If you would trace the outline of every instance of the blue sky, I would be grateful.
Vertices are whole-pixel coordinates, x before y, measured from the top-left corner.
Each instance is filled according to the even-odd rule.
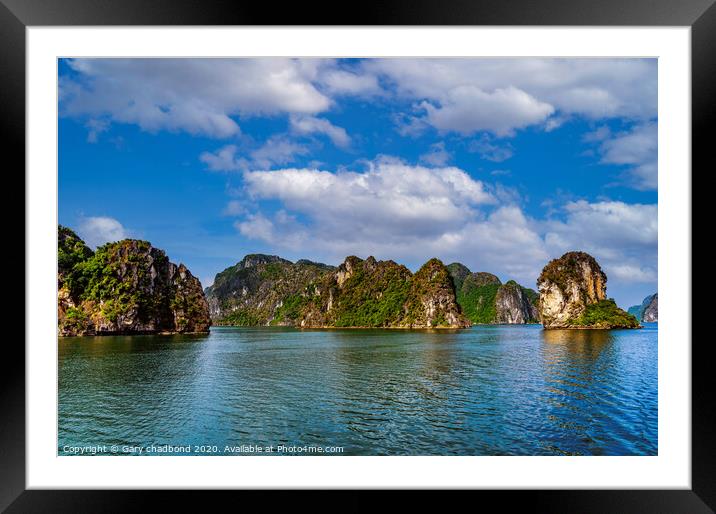
[[[636,304],[657,289],[657,61],[646,59],[261,59],[93,59],[59,61],[59,222],[74,229],[92,246],[127,237],[144,238],[166,251],[173,262],[184,262],[206,287],[217,273],[249,253],[274,253],[290,259],[307,258],[338,265],[349,254],[397,260],[414,270],[431,257],[463,262],[474,271],[491,271],[505,280],[513,278],[531,288],[545,262],[572,249],[593,253],[608,275],[608,293],[622,306]]]

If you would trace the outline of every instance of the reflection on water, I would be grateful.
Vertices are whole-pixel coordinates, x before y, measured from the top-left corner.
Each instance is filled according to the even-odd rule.
[[[655,455],[657,450],[657,331],[655,323],[637,331],[545,331],[539,326],[482,326],[455,332],[356,330],[297,331],[290,329],[215,328],[209,336],[159,336],[68,338],[59,341],[59,454],[65,446],[97,445],[198,444],[223,446],[240,444],[341,445],[349,455]]]

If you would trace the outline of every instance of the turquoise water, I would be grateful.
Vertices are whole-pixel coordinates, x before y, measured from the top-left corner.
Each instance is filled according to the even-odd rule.
[[[643,330],[585,331],[543,331],[541,326],[479,326],[463,331],[322,330],[302,331],[292,329],[215,327],[208,336],[147,336],[62,338],[59,342],[59,454],[163,455],[168,454],[239,455],[265,453],[292,455],[323,453],[350,455],[657,455],[657,324],[647,324]]]

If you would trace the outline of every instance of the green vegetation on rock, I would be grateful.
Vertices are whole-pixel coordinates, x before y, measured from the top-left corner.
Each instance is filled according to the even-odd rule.
[[[585,269],[589,270],[589,277],[590,281],[596,284],[596,289],[602,290],[606,290],[607,277],[606,276],[597,262],[592,256],[584,252],[576,251],[566,253],[558,259],[554,259],[547,264],[543,269],[538,279],[538,284],[543,283],[551,283],[555,285],[562,291],[567,291],[570,287],[570,285],[576,283],[584,285],[585,279]],[[593,291],[593,287],[580,287],[579,289],[584,301],[588,301],[593,296],[597,297],[602,295],[602,291]]]
[[[613,299],[609,298],[587,306],[582,315],[569,323],[573,326],[578,327],[603,328],[637,328],[640,326],[637,318],[618,307]]]
[[[400,319],[410,288],[410,281],[411,275],[409,269],[391,262],[379,266],[373,261],[363,261],[356,266],[352,274],[343,285],[340,295],[332,315],[333,321],[332,325],[338,327],[384,327],[397,324]]]
[[[61,335],[174,332],[207,332],[210,324],[207,305],[199,281],[182,265],[177,266],[171,263],[163,251],[153,247],[146,241],[128,239],[103,245],[93,253],[72,230],[59,226],[58,235],[58,300],[59,330]]]
[[[273,320],[269,323],[273,325],[292,324],[301,317],[304,309],[310,302],[309,297],[297,294],[292,294],[283,299],[282,304],[276,309]]]
[[[487,324],[496,322],[496,309],[495,300],[500,284],[490,284],[481,286],[465,287],[458,293],[457,300],[466,316],[474,323],[479,324]]]
[[[447,269],[438,259],[431,259],[414,276],[408,268],[391,261],[378,261],[372,257],[363,260],[354,256],[349,257],[337,268],[303,259],[293,263],[277,256],[249,255],[233,266],[217,275],[214,284],[206,290],[211,313],[215,323],[225,325],[281,325],[305,327],[340,327],[409,328],[458,327],[467,326],[467,320],[461,315]]]
[[[82,273],[80,267],[84,262],[92,257],[93,253],[91,249],[69,228],[59,225],[58,228],[58,288],[66,287],[70,295],[76,299],[84,288]]]
[[[215,324],[237,326],[274,325],[294,325],[301,317],[303,311],[309,303],[309,299],[315,292],[316,285],[333,267],[306,260],[301,260],[294,263],[274,255],[249,254],[236,264],[217,274],[213,285],[205,290],[212,318]]]
[[[550,261],[544,268],[538,280],[538,286],[540,294],[540,318],[545,329],[582,328],[606,329],[613,328],[639,328],[639,322],[635,317],[619,308],[613,300],[606,297],[607,276],[593,257],[583,252],[568,252],[561,257]]]
[[[463,313],[474,324],[513,323],[528,323],[537,321],[537,303],[540,296],[534,291],[524,287],[512,280],[503,285],[498,277],[490,273],[484,272],[473,273],[465,266],[459,263],[453,263],[447,267],[455,287],[458,303]]]

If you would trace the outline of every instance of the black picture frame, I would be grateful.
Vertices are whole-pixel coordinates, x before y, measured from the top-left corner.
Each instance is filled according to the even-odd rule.
[[[140,25],[449,25],[654,26],[691,26],[692,43],[692,168],[708,173],[716,169],[708,131],[716,106],[716,0],[542,0],[493,0],[477,2],[469,0],[445,0],[441,2],[391,0],[349,8],[348,4],[294,3],[277,4],[221,1],[161,0],[0,0],[0,61],[5,79],[0,82],[0,103],[4,112],[0,118],[7,155],[15,155],[16,169],[25,169],[25,30],[27,26]],[[715,416],[710,393],[716,389],[709,353],[711,340],[692,338],[692,490],[479,491],[482,500],[499,501],[501,506],[528,505],[533,512],[712,512],[716,507]],[[110,512],[141,509],[149,502],[181,502],[184,508],[205,504],[205,494],[183,491],[157,493],[134,491],[55,491],[25,490],[25,372],[23,347],[16,345],[6,353],[0,378],[0,510],[11,512]],[[241,492],[245,499],[277,499],[274,492]],[[353,508],[373,506],[371,500],[355,500]],[[414,493],[413,498],[421,501],[422,493]]]

